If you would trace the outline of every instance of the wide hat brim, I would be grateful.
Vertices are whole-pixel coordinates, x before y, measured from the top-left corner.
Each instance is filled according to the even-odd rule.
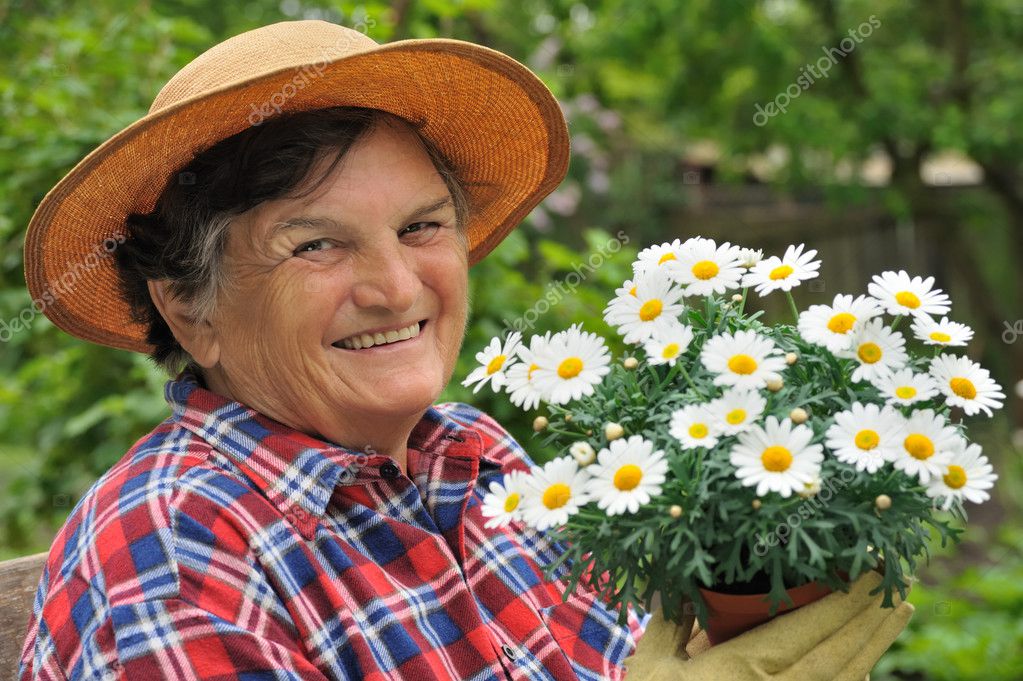
[[[25,275],[34,305],[60,328],[81,339],[121,349],[149,353],[145,326],[135,322],[120,293],[112,252],[124,238],[126,215],[152,211],[167,182],[198,154],[219,141],[279,113],[335,106],[357,106],[384,110],[415,123],[457,167],[475,211],[468,227],[470,266],[482,259],[566,176],[569,158],[568,128],[559,105],[547,86],[525,66],[503,53],[472,43],[448,39],[417,39],[381,44],[356,31],[322,21],[284,22],[239,35],[203,53],[172,78],[156,98],[150,113],[110,138],[75,166],[43,199],[30,222],[25,238]]]

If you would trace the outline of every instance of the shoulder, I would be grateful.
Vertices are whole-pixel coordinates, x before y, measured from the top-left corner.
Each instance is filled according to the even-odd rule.
[[[137,441],[121,460],[104,473],[79,500],[53,541],[35,599],[44,616],[52,619],[50,629],[64,620],[83,616],[65,609],[70,595],[87,588],[93,595],[89,618],[102,618],[104,609],[125,602],[182,596],[182,565],[186,565],[197,540],[216,541],[221,546],[243,538],[230,530],[238,526],[239,509],[260,494],[225,458],[195,434],[168,419]],[[246,544],[236,542],[240,553]]]
[[[519,442],[491,415],[469,404],[460,402],[448,402],[434,405],[438,411],[467,428],[474,430],[480,435],[483,445],[483,456],[501,462],[503,471],[522,470],[527,472],[536,464]]]

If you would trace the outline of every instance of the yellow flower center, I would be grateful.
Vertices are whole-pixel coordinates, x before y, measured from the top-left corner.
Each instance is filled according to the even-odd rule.
[[[858,432],[854,438],[856,446],[862,450],[872,450],[878,446],[880,439],[878,434],[875,430],[865,429]]]
[[[652,299],[645,302],[641,307],[639,313],[641,320],[646,321],[651,321],[660,315],[663,306],[661,301],[658,299]]]
[[[504,363],[506,358],[505,354],[499,354],[492,359],[488,364],[486,368],[487,374],[490,375],[500,370]]]
[[[676,343],[668,343],[664,348],[662,352],[662,357],[665,359],[672,359],[678,355],[680,346]]]
[[[561,483],[554,483],[546,489],[542,497],[542,501],[545,507],[552,510],[559,508],[567,504],[571,496],[571,491],[568,485]]]
[[[531,380],[533,372],[537,369],[539,368],[537,364],[533,363],[531,363],[527,373],[527,380]]]
[[[557,372],[560,377],[564,379],[572,378],[578,375],[583,369],[583,363],[581,359],[577,357],[568,357],[559,364]]]
[[[618,469],[614,477],[613,483],[617,490],[628,491],[633,489],[638,486],[642,478],[642,471],[639,466],[632,464],[627,464]]]
[[[935,331],[930,334],[930,339],[942,343],[948,343],[951,339],[950,335],[939,331]]]
[[[850,313],[845,312],[834,315],[828,322],[827,327],[830,331],[839,334],[845,334],[852,328],[856,321],[856,317]]]
[[[636,296],[637,285],[633,285],[629,291],[630,295],[635,296]]]
[[[916,396],[917,392],[916,388],[912,386],[898,386],[895,391],[896,396],[902,399],[910,399]]]
[[[758,364],[754,358],[745,354],[737,354],[730,358],[728,362],[728,368],[733,372],[737,374],[746,375],[752,374],[757,368]]]
[[[913,293],[909,291],[900,291],[895,296],[896,301],[902,306],[914,309],[919,307],[921,303],[920,299]]]
[[[696,439],[701,439],[706,437],[709,431],[707,426],[702,423],[693,423],[688,430],[690,436]]]
[[[790,265],[784,264],[786,265],[781,265],[771,270],[768,277],[773,280],[781,280],[790,276],[794,270]]]
[[[728,423],[732,425],[737,425],[743,423],[747,416],[747,412],[739,407],[728,412],[725,418]]]
[[[709,280],[718,274],[719,268],[715,262],[708,260],[703,260],[694,264],[692,268],[692,272],[695,277],[702,280]]]
[[[676,255],[672,252],[666,252],[659,258],[658,265],[662,264],[667,261],[672,260],[676,260]]]
[[[914,433],[905,438],[904,443],[904,447],[911,456],[919,460],[925,460],[931,457],[934,453],[934,445],[930,438],[922,434]]]
[[[504,510],[509,513],[513,511],[518,507],[520,499],[520,495],[517,493],[510,493],[506,499],[504,506]]]
[[[952,489],[958,489],[964,486],[967,481],[967,476],[965,470],[960,466],[953,464],[948,466],[948,471],[943,477],[945,484]]]
[[[857,353],[860,360],[867,364],[872,364],[878,362],[882,356],[882,350],[878,345],[872,342],[868,342],[860,345]]]
[[[769,471],[776,472],[782,472],[786,470],[791,466],[793,459],[791,452],[787,448],[780,446],[770,446],[764,450],[761,457],[764,468]]]
[[[961,377],[955,377],[950,380],[949,385],[952,391],[957,395],[966,399],[972,399],[976,398],[977,392],[975,386],[969,379]]]

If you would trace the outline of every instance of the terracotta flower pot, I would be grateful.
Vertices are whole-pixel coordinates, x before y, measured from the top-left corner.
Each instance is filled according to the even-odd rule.
[[[745,595],[722,593],[700,588],[701,593],[708,604],[709,616],[707,627],[707,636],[712,644],[719,644],[774,618],[769,615],[770,604],[766,593],[761,594]],[[816,601],[832,592],[832,589],[816,582],[812,582],[800,586],[791,588],[786,591],[793,602],[792,606],[782,602],[774,616],[776,616]]]

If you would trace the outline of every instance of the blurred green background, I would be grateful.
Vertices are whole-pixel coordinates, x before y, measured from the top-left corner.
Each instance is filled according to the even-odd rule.
[[[993,500],[973,510],[964,545],[937,553],[911,596],[918,614],[872,679],[1023,679],[1023,408],[1016,384],[1023,378],[1023,129],[1023,5],[1016,0],[977,1],[677,0],[574,2],[551,0],[401,0],[394,2],[252,2],[95,0],[87,2],[5,2],[0,10],[0,320],[10,321],[29,306],[21,259],[24,230],[37,203],[61,176],[98,144],[145,113],[161,85],[190,59],[227,36],[277,20],[318,17],[362,30],[378,41],[447,36],[477,42],[510,54],[539,74],[563,104],[573,137],[570,177],[487,259],[472,269],[473,318],[456,375],[442,399],[472,402],[499,418],[540,462],[553,455],[532,441],[531,418],[487,389],[474,394],[458,385],[487,341],[521,319],[537,334],[582,320],[587,329],[610,334],[599,314],[640,247],[699,234],[779,253],[787,244],[805,242],[823,257],[822,277],[797,291],[800,307],[844,293],[864,293],[871,274],[894,268],[934,277],[954,298],[952,317],[977,330],[969,354],[990,369],[1009,396],[1005,409],[971,429],[1001,474]],[[161,376],[144,358],[75,341],[36,314],[26,331],[10,334],[0,353],[0,559],[45,550],[81,494],[141,436],[167,415]]]

